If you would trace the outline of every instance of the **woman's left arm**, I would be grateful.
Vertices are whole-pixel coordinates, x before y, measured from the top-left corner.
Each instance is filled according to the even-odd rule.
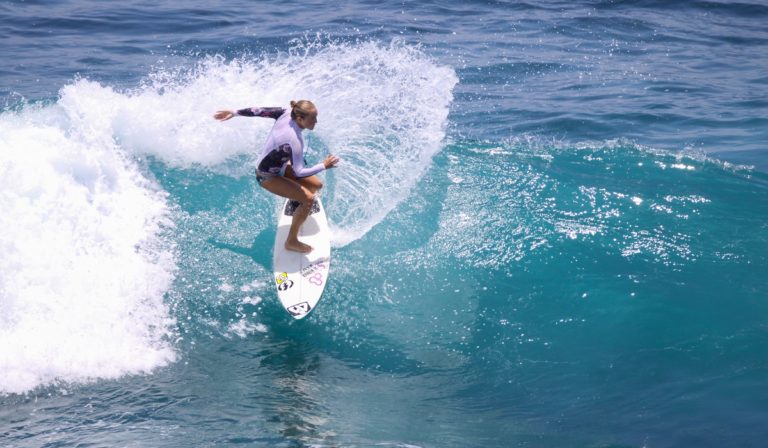
[[[290,143],[292,148],[291,155],[291,161],[292,169],[296,177],[307,177],[318,173],[322,171],[326,168],[324,163],[319,163],[310,167],[304,167],[304,146],[297,140],[295,140]]]

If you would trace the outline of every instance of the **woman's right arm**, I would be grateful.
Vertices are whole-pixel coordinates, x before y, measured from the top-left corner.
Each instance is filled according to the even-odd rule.
[[[246,108],[234,111],[228,110],[222,110],[218,111],[214,114],[214,118],[220,121],[225,121],[230,119],[237,115],[251,117],[267,117],[275,119],[279,118],[285,111],[285,109],[280,107],[252,107],[250,108]]]

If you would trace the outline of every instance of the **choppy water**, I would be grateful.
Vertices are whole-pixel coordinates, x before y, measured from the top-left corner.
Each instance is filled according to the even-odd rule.
[[[172,2],[157,6],[147,3],[10,1],[0,7],[0,252],[0,438],[3,446],[417,446],[422,447],[761,446],[767,435],[768,247],[768,7],[759,2],[582,1],[578,2],[345,2]],[[277,201],[258,188],[249,172],[271,121],[241,118],[220,124],[210,117],[216,109],[285,104],[300,97],[314,100],[320,111],[318,127],[308,135],[311,162],[333,151],[344,164],[326,175],[324,199],[334,233],[334,266],[324,299],[309,318],[295,323],[278,305],[269,277]]]

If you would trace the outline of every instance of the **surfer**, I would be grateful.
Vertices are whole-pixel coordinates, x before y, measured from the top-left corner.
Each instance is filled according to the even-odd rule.
[[[318,110],[310,100],[290,101],[290,110],[277,107],[254,107],[237,110],[221,110],[214,113],[214,118],[220,121],[227,121],[235,116],[258,117],[268,117],[276,120],[257,162],[256,175],[257,182],[265,189],[276,195],[297,201],[301,203],[294,213],[288,236],[284,245],[287,250],[308,253],[312,251],[312,247],[298,240],[299,229],[309,215],[317,191],[321,189],[324,183],[315,175],[325,169],[334,168],[339,161],[338,157],[329,154],[322,162],[310,167],[304,167],[304,156],[305,146],[302,134],[303,129],[313,130],[317,122]]]

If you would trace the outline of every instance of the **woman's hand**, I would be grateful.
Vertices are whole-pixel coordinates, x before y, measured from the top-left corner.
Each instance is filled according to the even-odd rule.
[[[221,121],[225,121],[230,119],[234,117],[235,116],[235,112],[228,110],[220,110],[215,113],[213,117],[217,120]]]
[[[339,162],[341,160],[336,156],[332,155],[328,155],[324,160],[323,162],[326,169],[334,168]]]

